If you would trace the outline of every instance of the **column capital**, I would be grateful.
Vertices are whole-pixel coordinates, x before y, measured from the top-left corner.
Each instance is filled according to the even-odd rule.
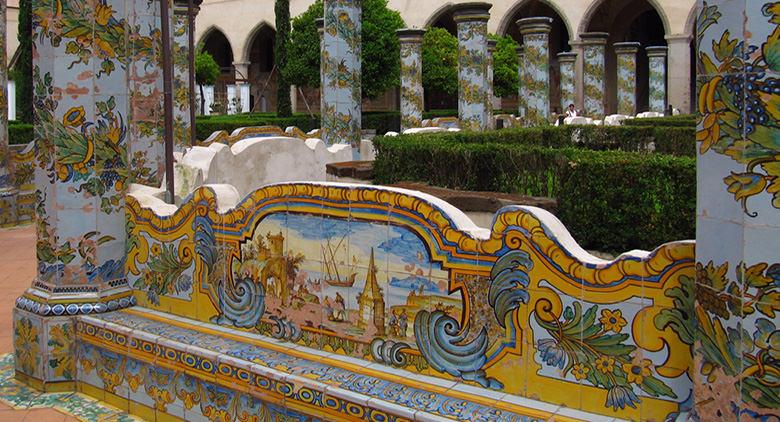
[[[609,33],[605,32],[588,32],[580,34],[580,38],[584,45],[606,45],[608,37],[609,37]]]
[[[639,42],[620,42],[618,43],[614,43],[613,46],[614,49],[617,54],[633,54],[637,53],[641,45]]]
[[[668,52],[668,47],[664,46],[650,46],[645,48],[648,57],[666,57]]]
[[[452,6],[453,18],[456,23],[475,21],[481,21],[486,22],[490,19],[490,14],[489,12],[492,7],[492,4],[483,2],[471,2],[458,4]]]
[[[669,44],[676,43],[682,43],[689,44],[693,39],[693,35],[691,34],[674,34],[672,35],[668,35],[664,37],[668,42]]]
[[[560,63],[567,62],[576,62],[577,57],[577,53],[573,52],[562,52],[557,54],[558,59]]]
[[[527,18],[519,19],[516,23],[522,35],[531,34],[546,34],[550,33],[553,19],[548,17],[531,17]]]
[[[401,43],[422,43],[423,37],[426,32],[426,29],[406,28],[401,29],[397,29],[396,33]]]

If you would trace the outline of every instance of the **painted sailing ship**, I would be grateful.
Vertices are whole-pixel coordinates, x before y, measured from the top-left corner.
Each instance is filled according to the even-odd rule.
[[[345,235],[335,246],[331,244],[330,239],[327,240],[325,244],[321,246],[324,265],[325,265],[325,276],[324,281],[332,286],[341,287],[352,287],[356,280],[356,272],[351,270],[342,278],[342,276],[339,272],[339,263],[336,262],[336,252],[342,245],[346,237]]]

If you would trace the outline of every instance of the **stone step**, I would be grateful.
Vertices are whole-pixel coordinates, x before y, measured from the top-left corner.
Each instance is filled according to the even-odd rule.
[[[123,402],[114,404],[132,409],[134,405],[187,420],[193,420],[216,411],[237,412],[254,408],[246,403],[260,400],[258,406],[277,406],[309,416],[344,419],[440,421],[446,420],[495,421],[562,420],[612,421],[613,419],[477,387],[460,382],[421,375],[365,360],[347,357],[217,325],[197,321],[139,307],[117,312],[78,317],[78,381],[85,393],[108,390],[103,399]],[[204,406],[207,397],[195,392],[227,389],[245,398],[235,401],[243,406],[232,408],[226,399],[221,406],[211,402]],[[163,386],[139,386],[141,374],[161,373],[171,378],[183,373],[184,379],[169,382],[166,396]],[[108,365],[104,364],[105,355],[118,362]],[[192,400],[196,396],[200,398],[200,407]],[[201,385],[201,390],[194,387],[189,391],[186,386]]]

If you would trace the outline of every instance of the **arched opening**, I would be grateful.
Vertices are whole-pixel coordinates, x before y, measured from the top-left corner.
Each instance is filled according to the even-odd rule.
[[[560,110],[560,75],[557,54],[563,52],[570,51],[569,41],[570,33],[567,23],[558,11],[549,3],[543,0],[524,0],[519,2],[509,12],[502,21],[499,30],[499,35],[509,35],[522,46],[524,40],[516,23],[519,19],[534,17],[548,17],[553,19],[551,31],[549,35],[549,44],[550,54],[549,61],[550,83],[550,111]],[[502,108],[507,109],[517,109],[517,97],[502,98]]]
[[[244,75],[250,82],[250,105],[252,111],[266,112],[276,110],[277,94],[277,73],[274,68],[275,59],[274,55],[275,41],[275,31],[268,24],[263,24],[250,36],[252,40],[247,55],[249,63],[248,75]]]
[[[213,27],[204,35],[199,44],[201,50],[209,53],[214,59],[221,69],[221,74],[214,86],[214,101],[223,107],[227,107],[227,86],[235,83],[235,76],[233,68],[233,51],[229,41],[222,31]]]
[[[424,94],[425,110],[432,110],[458,109],[458,93],[450,94],[434,90],[425,89]],[[457,38],[457,25],[454,20],[453,15],[453,6],[450,4],[443,7],[436,12],[429,21],[429,27],[440,28],[444,29]]]
[[[606,82],[606,114],[614,114],[617,110],[617,60],[613,44],[619,42],[640,42],[641,48],[637,55],[637,72],[636,76],[637,92],[637,112],[646,111],[648,107],[649,84],[648,77],[649,72],[648,61],[645,48],[649,46],[666,46],[664,20],[652,3],[647,0],[603,0],[589,15],[583,22],[584,27],[581,32],[606,32],[610,34],[607,43],[605,62]]]

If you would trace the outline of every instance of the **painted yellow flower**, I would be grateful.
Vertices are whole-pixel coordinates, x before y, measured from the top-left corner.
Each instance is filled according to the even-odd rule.
[[[577,380],[581,380],[587,378],[590,368],[589,367],[582,364],[575,364],[572,369],[572,373],[573,375]]]
[[[106,26],[111,17],[113,13],[112,6],[103,4],[99,2],[95,10],[96,23],[102,26]]]
[[[638,357],[630,363],[626,363],[622,364],[622,368],[626,375],[628,383],[642,384],[645,377],[651,376],[651,371],[650,366],[652,365],[652,361],[648,359],[642,359]]]
[[[724,178],[724,182],[728,185],[728,192],[734,194],[736,200],[738,201],[763,192],[763,191],[767,184],[765,176],[757,173],[737,173],[731,172],[731,175]]]
[[[119,141],[121,137],[122,131],[121,127],[116,126],[112,124],[108,129],[107,136],[108,139],[111,143],[116,145]]]
[[[597,358],[595,362],[595,367],[604,374],[613,372],[614,368],[614,362],[615,362],[614,358],[606,356],[602,356]]]
[[[627,321],[622,317],[622,310],[613,310],[604,309],[601,313],[601,318],[599,319],[605,331],[613,331],[616,333],[620,333],[623,327],[627,325]]]
[[[67,325],[52,325],[49,331],[50,360],[49,361],[52,365],[52,361],[56,362],[56,366],[54,370],[56,376],[71,379],[74,372],[74,354],[72,348],[74,339],[72,329]]]
[[[159,256],[161,252],[161,247],[160,245],[155,243],[151,246],[150,251],[153,257],[154,256]]]
[[[63,118],[63,124],[66,126],[75,127],[79,127],[84,124],[86,115],[85,110],[83,106],[76,106],[70,108],[65,114]]]
[[[701,128],[698,129],[696,137],[697,142],[701,142],[700,150],[702,154],[709,150],[710,147],[720,139],[720,121],[725,109],[725,104],[721,101],[715,101],[715,95],[717,92],[718,85],[723,78],[720,76],[716,76],[702,86],[699,96],[699,113],[703,116]]]
[[[33,375],[35,370],[40,348],[38,328],[33,325],[31,320],[27,318],[20,318],[15,325],[15,337],[14,342],[16,353],[16,359],[17,367],[20,367],[25,374],[29,375]]]

